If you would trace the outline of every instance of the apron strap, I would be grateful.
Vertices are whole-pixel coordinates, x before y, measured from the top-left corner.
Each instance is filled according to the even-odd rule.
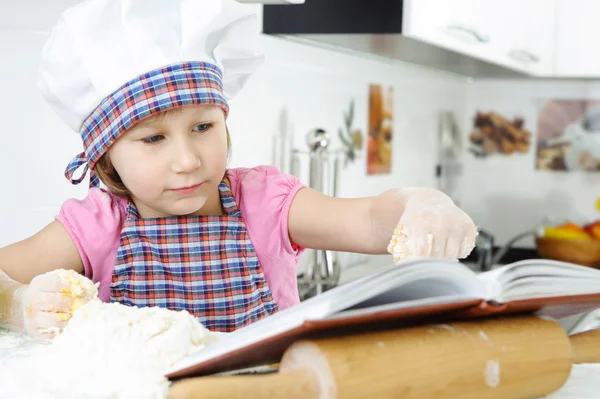
[[[231,190],[224,180],[220,182],[218,187],[219,189],[222,205],[224,210],[227,215],[232,216],[240,217],[241,213],[236,202]]]

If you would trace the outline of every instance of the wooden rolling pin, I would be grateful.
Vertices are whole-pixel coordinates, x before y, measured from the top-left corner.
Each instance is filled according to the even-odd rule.
[[[305,399],[402,398],[516,399],[541,397],[560,389],[567,381],[573,363],[600,362],[600,330],[589,331],[569,337],[557,322],[533,316],[526,316],[422,326],[342,337],[299,341],[290,346],[281,359],[279,372],[263,375],[196,377],[175,382],[170,389],[169,399],[204,398],[252,399],[265,398]]]

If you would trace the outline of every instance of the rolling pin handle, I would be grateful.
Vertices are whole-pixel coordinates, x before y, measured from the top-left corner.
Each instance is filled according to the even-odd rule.
[[[169,392],[168,399],[215,399],[219,398],[238,399],[270,399],[275,398],[298,399],[319,399],[318,386],[311,372],[302,370],[289,371],[291,372],[260,375],[250,375],[192,378],[179,381],[174,383]]]

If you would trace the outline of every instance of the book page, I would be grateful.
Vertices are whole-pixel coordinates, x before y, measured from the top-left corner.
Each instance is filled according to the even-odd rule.
[[[454,303],[460,303],[475,299],[482,299],[481,296],[470,294],[460,294],[458,295],[438,296],[427,298],[415,299],[404,301],[378,304],[367,307],[354,307],[334,314],[326,318],[328,320],[342,319],[350,317],[375,313],[404,309],[412,309],[428,307],[432,307],[438,305],[446,305]]]
[[[513,300],[549,297],[600,293],[600,270],[568,263],[543,259],[534,259],[513,263],[478,275],[479,279],[486,284],[486,300],[493,300],[501,303]]]
[[[457,263],[440,265],[436,263],[428,264],[426,263],[413,267],[400,277],[391,276],[388,280],[381,282],[380,288],[384,288],[381,293],[372,296],[351,306],[346,306],[344,312],[360,309],[372,309],[384,307],[388,309],[410,307],[411,305],[418,306],[423,303],[447,303],[451,301],[471,299],[482,299],[485,294],[485,286],[480,283],[475,273]]]

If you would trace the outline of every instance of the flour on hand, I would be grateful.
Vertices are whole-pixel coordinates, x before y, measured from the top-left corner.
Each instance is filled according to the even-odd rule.
[[[398,263],[405,260],[410,258],[413,255],[410,249],[410,245],[407,234],[405,232],[403,226],[395,228],[391,239],[387,247],[387,251],[392,255],[395,263]]]
[[[219,339],[221,333],[212,333],[186,311],[178,312],[156,307],[139,308],[113,303],[104,303],[97,299],[97,295],[84,304],[80,304],[62,333],[49,344],[36,347],[28,357],[12,361],[6,371],[0,368],[3,379],[0,389],[0,398],[26,397],[31,398],[90,398],[135,398],[166,398],[170,382],[164,377],[164,370],[188,354],[201,349],[206,345]],[[75,280],[86,279],[78,275]],[[74,281],[74,287],[81,286]],[[72,293],[77,296],[75,287]]]
[[[91,301],[99,301],[98,296],[98,289],[99,283],[94,284],[92,281],[73,270],[58,269],[45,274],[51,276],[65,286],[60,292],[63,295],[69,297],[72,301],[70,312],[66,313],[55,312],[55,315],[58,320],[64,321],[69,320],[72,314],[83,305]],[[46,333],[55,336],[61,333],[60,329],[56,327],[40,328],[39,333],[45,334]]]

